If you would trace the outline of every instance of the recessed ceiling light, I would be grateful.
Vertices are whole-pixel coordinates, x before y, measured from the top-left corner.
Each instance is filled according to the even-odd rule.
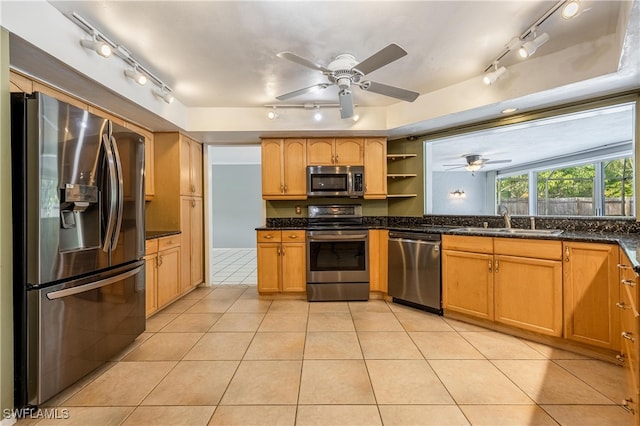
[[[507,114],[512,113],[518,111],[518,108],[506,108],[501,111],[502,114]]]
[[[562,10],[562,17],[565,19],[571,19],[578,15],[580,11],[581,7],[580,1],[576,0],[572,0],[567,2],[564,6]]]

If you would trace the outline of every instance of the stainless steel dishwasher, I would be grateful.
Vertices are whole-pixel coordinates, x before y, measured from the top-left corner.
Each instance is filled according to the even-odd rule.
[[[433,312],[442,315],[441,291],[441,273],[440,250],[441,238],[439,234],[432,234],[390,231],[388,243],[388,294],[393,297],[393,301]]]

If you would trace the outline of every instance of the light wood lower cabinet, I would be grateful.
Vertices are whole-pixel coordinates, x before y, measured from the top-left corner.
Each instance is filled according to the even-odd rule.
[[[388,293],[388,240],[389,230],[375,230],[373,229],[369,231],[369,255],[370,291],[376,291],[384,293]]]
[[[148,240],[146,246],[145,264],[146,266],[146,316],[148,317],[174,300],[180,295],[180,282],[181,258],[180,235],[173,235],[152,240]]]
[[[562,280],[561,241],[555,241],[512,239],[481,237],[448,236],[443,236],[443,305],[445,309],[539,333],[558,337],[562,335]]]
[[[258,280],[258,291],[262,293],[285,292],[306,292],[306,253],[305,230],[265,231],[257,231],[257,258]]]
[[[570,242],[563,242],[563,249],[564,263],[563,267],[564,283],[564,338],[587,344],[615,350],[620,349],[620,320],[616,305],[619,300],[619,272],[617,267],[619,256],[618,245]]]
[[[638,401],[640,400],[640,358],[639,323],[640,315],[638,308],[638,275],[633,269],[632,264],[625,254],[620,251],[620,261],[618,265],[619,273],[619,285],[620,301],[616,304],[620,317],[621,332],[620,337],[620,358],[623,362],[626,370],[624,387],[625,393],[622,403],[634,417],[633,424],[640,425],[640,417]]]

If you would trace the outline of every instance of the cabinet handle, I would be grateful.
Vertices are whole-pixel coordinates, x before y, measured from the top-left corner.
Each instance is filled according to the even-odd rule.
[[[295,239],[299,237],[298,236],[294,234],[293,235],[289,235],[290,240],[291,239]]]
[[[339,157],[336,153],[335,158],[335,162],[336,164],[339,163]]]
[[[499,271],[499,262],[497,258],[495,261],[495,272],[498,273]]]
[[[623,302],[617,302],[616,304],[616,308],[617,307],[624,310],[626,309],[630,309],[632,308],[628,306]]]
[[[192,200],[191,202],[192,208],[195,208],[196,204],[195,200]]]
[[[635,338],[632,335],[634,334],[630,332],[622,332],[621,335],[624,338],[632,342],[635,342]]]
[[[488,268],[490,274],[492,271],[492,261],[490,258],[488,262]]]
[[[157,266],[160,267],[163,263],[162,256],[158,256],[157,261]]]
[[[565,262],[569,262],[570,261],[569,256],[569,248],[567,245],[565,248]]]
[[[622,283],[620,284],[626,285],[632,287],[634,287],[636,284],[635,280],[624,279],[620,281]]]
[[[631,270],[635,269],[634,268],[628,265],[622,264],[617,264],[617,267],[620,269]]]
[[[285,183],[284,188],[284,192],[287,193],[288,191],[288,187]]]
[[[284,193],[284,185],[282,184],[281,183],[280,188],[281,193]]]
[[[616,360],[622,363],[624,363],[626,362],[626,358],[624,354],[620,354],[616,355]]]
[[[281,254],[281,249],[279,246],[277,249],[277,255],[280,256]]]
[[[635,411],[631,408],[629,406],[630,403],[633,403],[633,399],[631,398],[627,398],[629,399],[623,399],[622,402],[621,407],[628,412],[632,414],[635,414]]]
[[[265,239],[272,239],[273,237],[273,235],[269,234],[265,235],[262,237]]]
[[[282,256],[285,256],[286,252],[285,254],[285,251],[283,247],[281,251]]]

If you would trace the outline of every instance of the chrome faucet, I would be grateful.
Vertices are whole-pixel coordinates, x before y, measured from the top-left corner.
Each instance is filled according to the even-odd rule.
[[[502,205],[500,208],[500,213],[504,219],[505,224],[505,228],[507,228],[507,229],[511,228],[511,219],[508,208],[506,206]]]

